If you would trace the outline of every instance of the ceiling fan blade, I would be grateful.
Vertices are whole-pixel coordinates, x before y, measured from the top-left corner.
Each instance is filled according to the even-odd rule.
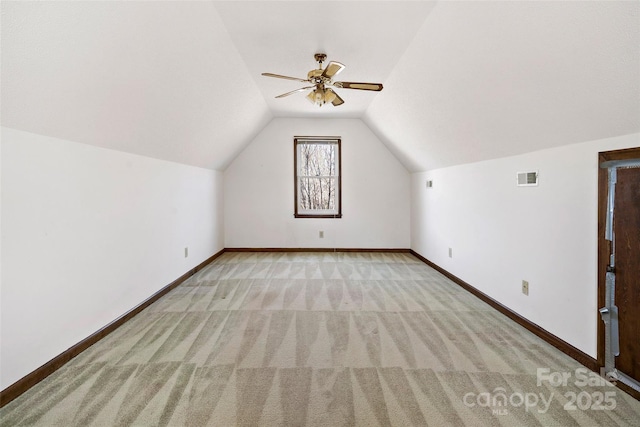
[[[335,94],[335,98],[331,101],[334,106],[338,106],[343,104],[344,102],[344,101],[335,91],[331,91]]]
[[[322,74],[323,77],[331,78],[336,75],[340,73],[345,67],[346,66],[338,62],[332,61],[326,66]]]
[[[298,92],[304,91],[305,90],[314,88],[316,86],[308,86],[310,87],[305,87],[294,90],[277,96],[274,98],[282,98]]]
[[[335,82],[332,84],[336,87],[350,89],[366,90],[373,91],[380,91],[383,89],[383,85],[379,83],[371,83],[349,82]]]
[[[307,79],[303,79],[292,77],[286,76],[270,73],[262,73],[263,76],[278,78],[283,79],[298,81],[303,82],[309,82],[309,80]]]

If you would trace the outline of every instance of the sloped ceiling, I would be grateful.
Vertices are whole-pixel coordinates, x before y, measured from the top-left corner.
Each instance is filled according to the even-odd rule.
[[[551,147],[640,131],[640,2],[398,1],[280,1],[142,1],[2,2],[1,125],[80,142],[213,169],[224,169],[273,117],[362,118],[409,170],[417,171],[511,155]],[[299,93],[277,100],[274,96],[301,87],[304,83],[262,77],[262,71],[301,77],[316,65],[312,54],[322,52],[348,66],[339,76],[341,80],[383,82],[385,89],[377,93],[339,89],[345,105],[314,107]]]
[[[134,1],[8,2],[2,1],[2,124],[9,127],[84,143],[212,169],[224,169],[235,156],[271,120],[271,113],[253,78],[249,73],[211,2]]]
[[[429,16],[385,83],[387,88],[377,96],[366,112],[364,120],[410,170],[425,170],[523,153],[551,147],[638,132],[640,127],[640,2],[497,1],[461,2],[440,2]]]

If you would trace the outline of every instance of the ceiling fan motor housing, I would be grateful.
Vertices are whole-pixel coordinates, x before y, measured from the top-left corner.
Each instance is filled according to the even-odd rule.
[[[321,84],[328,83],[331,79],[326,77],[322,75],[324,70],[320,69],[314,69],[310,71],[309,72],[307,76],[310,82],[314,83],[315,84]]]

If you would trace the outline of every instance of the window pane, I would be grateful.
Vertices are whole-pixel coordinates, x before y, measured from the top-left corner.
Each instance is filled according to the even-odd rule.
[[[310,143],[308,144],[300,144],[300,158],[299,175],[308,176],[324,176],[335,175],[336,167],[336,155],[335,144],[317,143]]]
[[[311,137],[310,139],[300,138],[294,138],[295,153],[294,160],[296,177],[295,182],[295,217],[324,217],[341,218],[340,168],[340,148],[341,140],[337,138],[330,138]]]
[[[336,200],[335,178],[317,178],[307,177],[305,178],[299,178],[299,186],[300,190],[299,199],[300,208],[303,210],[334,210],[336,207],[335,199]]]

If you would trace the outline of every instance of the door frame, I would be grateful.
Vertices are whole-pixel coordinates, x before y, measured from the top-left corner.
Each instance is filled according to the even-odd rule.
[[[598,277],[598,308],[606,306],[606,268],[609,262],[609,255],[611,251],[611,242],[605,239],[606,218],[607,210],[608,188],[608,170],[600,167],[600,164],[606,161],[635,159],[640,158],[640,147],[632,148],[602,152],[599,152],[598,163]],[[604,370],[605,362],[605,325],[598,314],[597,341],[597,363],[599,368]],[[640,401],[640,393],[618,380],[617,386]]]

